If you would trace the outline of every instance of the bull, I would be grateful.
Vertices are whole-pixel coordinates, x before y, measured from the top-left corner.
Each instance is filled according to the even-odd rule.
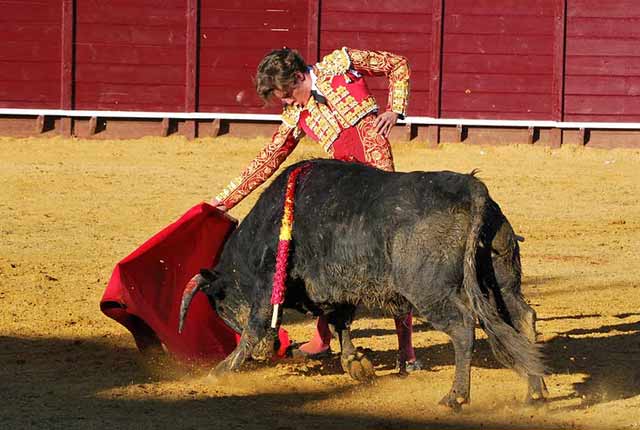
[[[536,343],[536,313],[525,301],[521,292],[521,270],[518,237],[483,183],[475,175],[450,172],[386,172],[360,164],[329,160],[307,161],[309,168],[298,180],[295,196],[295,213],[284,306],[315,314],[325,313],[340,342],[342,367],[355,379],[366,379],[375,375],[370,360],[351,342],[350,329],[358,305],[378,309],[392,316],[405,315],[409,309],[449,336],[455,350],[455,373],[452,387],[439,403],[456,410],[470,401],[470,368],[477,319],[487,335],[489,343],[498,361],[528,379],[526,402],[537,403],[545,399],[546,388],[543,378],[546,371],[541,350]],[[270,326],[272,307],[270,303],[280,221],[282,215],[287,177],[300,163],[288,168],[265,189],[255,205],[226,243],[217,266],[200,272],[183,296],[179,325],[184,323],[190,301],[197,291],[205,292],[220,316],[242,335],[234,351],[216,366],[216,372],[239,370],[246,359],[273,342],[275,332]]]

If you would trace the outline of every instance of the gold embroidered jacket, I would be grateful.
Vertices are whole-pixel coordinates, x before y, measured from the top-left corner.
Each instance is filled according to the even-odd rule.
[[[266,145],[240,176],[232,180],[229,184],[216,198],[230,209],[271,176],[296,146],[299,140],[305,133],[314,140],[320,143],[325,151],[332,155],[332,144],[344,129],[354,126],[364,117],[378,110],[376,102],[367,87],[362,75],[377,76],[387,76],[389,82],[388,111],[393,111],[401,116],[405,115],[408,102],[410,72],[407,61],[404,57],[381,51],[368,51],[352,49],[344,47],[329,54],[311,68],[316,78],[317,93],[311,97],[304,107],[286,106],[282,114],[282,123],[274,134],[270,143]]]

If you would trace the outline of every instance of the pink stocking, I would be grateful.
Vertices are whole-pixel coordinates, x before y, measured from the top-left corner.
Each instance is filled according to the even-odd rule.
[[[404,360],[408,362],[412,362],[416,360],[415,352],[412,343],[412,333],[413,329],[412,320],[412,313],[411,311],[404,316],[394,318],[397,336],[398,337],[399,355],[399,359]]]
[[[316,330],[311,340],[299,347],[299,349],[306,354],[316,354],[327,351],[329,349],[332,335],[327,319],[323,314],[317,319]]]

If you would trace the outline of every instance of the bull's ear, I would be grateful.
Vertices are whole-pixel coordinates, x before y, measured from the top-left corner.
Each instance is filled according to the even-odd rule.
[[[220,300],[223,300],[225,296],[224,288],[224,284],[220,277],[220,273],[213,270],[205,269],[201,269],[200,275],[203,279],[207,285],[203,287],[203,291],[210,296]]]
[[[200,275],[208,282],[206,283],[211,283],[218,279],[218,275],[217,272],[212,271],[208,269],[201,269],[200,271]]]

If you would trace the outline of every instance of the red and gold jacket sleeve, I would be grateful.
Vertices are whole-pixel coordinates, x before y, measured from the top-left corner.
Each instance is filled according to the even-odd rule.
[[[229,209],[238,204],[241,200],[266,181],[279,167],[296,146],[302,136],[301,130],[297,127],[292,127],[283,122],[274,134],[270,143],[265,146],[258,155],[238,177],[234,178],[224,190],[216,196],[217,200],[221,202]]]
[[[387,109],[396,113],[402,116],[406,115],[407,106],[408,104],[410,71],[407,59],[405,57],[382,51],[374,51],[360,50],[345,48],[348,55],[351,61],[351,67],[361,73],[373,76],[387,76],[389,83],[389,92]]]

